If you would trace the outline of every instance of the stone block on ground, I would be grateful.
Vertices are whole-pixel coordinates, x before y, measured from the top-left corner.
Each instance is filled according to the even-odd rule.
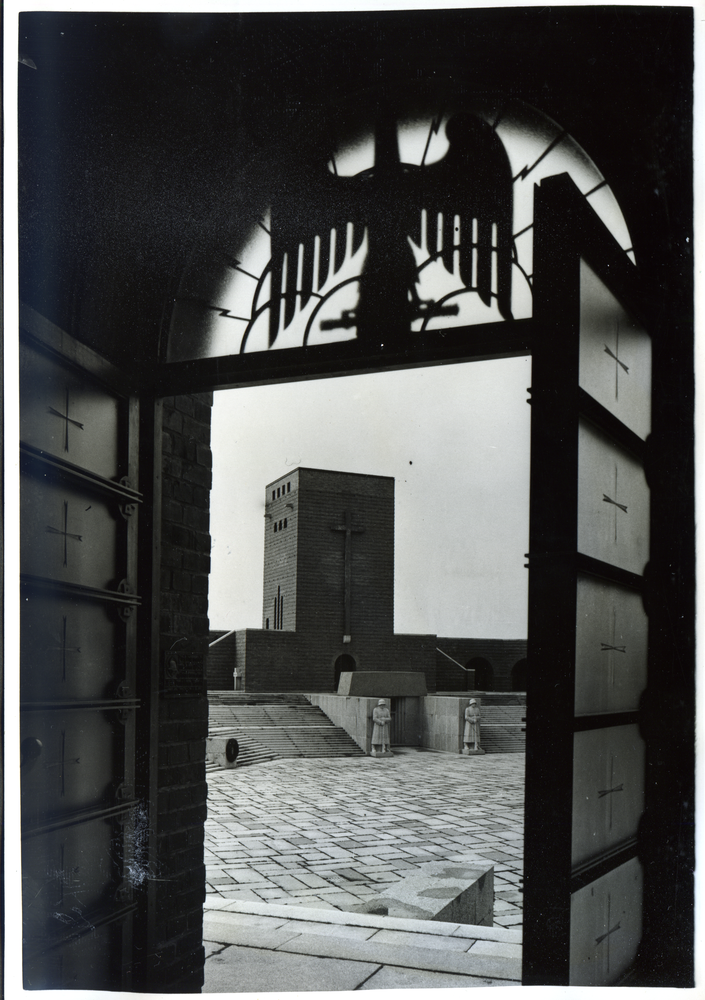
[[[355,912],[385,914],[389,916],[460,923],[481,926],[493,926],[494,888],[494,867],[484,864],[444,861],[435,861],[423,864],[419,868],[392,884],[387,884],[381,892],[363,904],[354,907]]]

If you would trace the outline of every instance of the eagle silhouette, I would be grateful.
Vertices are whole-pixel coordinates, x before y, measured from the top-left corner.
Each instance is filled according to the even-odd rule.
[[[326,162],[321,162],[298,193],[288,190],[271,205],[271,296],[269,344],[275,343],[279,330],[291,324],[298,306],[302,310],[327,280],[340,272],[348,252],[357,253],[367,232],[368,250],[359,281],[359,298],[354,310],[345,310],[338,320],[327,320],[321,327],[357,327],[357,339],[370,348],[403,349],[413,320],[421,316],[457,314],[457,308],[421,300],[416,286],[420,276],[409,240],[422,244],[422,211],[426,211],[429,233],[439,231],[439,249],[429,247],[430,257],[439,259],[452,274],[455,252],[458,256],[460,278],[465,287],[476,292],[487,307],[492,302],[492,254],[496,253],[496,300],[501,317],[511,320],[512,216],[512,173],[504,146],[492,127],[479,117],[461,112],[450,119],[445,129],[449,147],[444,159],[427,166],[401,163],[395,122],[391,114],[381,115],[376,124],[374,166],[348,178],[331,172]],[[315,250],[316,236],[320,241],[317,260]],[[336,232],[333,250],[330,233]]]

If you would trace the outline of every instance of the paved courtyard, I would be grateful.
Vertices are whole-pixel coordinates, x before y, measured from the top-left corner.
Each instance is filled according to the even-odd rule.
[[[367,900],[427,860],[484,861],[494,865],[495,925],[518,929],[522,921],[524,753],[516,753],[466,757],[408,749],[397,751],[394,758],[287,759],[210,774],[205,838],[208,894],[206,904],[223,905],[220,899],[282,904],[348,911]]]

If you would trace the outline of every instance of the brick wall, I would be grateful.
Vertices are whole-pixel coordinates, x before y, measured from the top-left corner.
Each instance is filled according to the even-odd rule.
[[[207,657],[206,677],[208,690],[233,690],[233,672],[236,661],[236,634],[233,634],[209,647]],[[210,630],[208,638],[209,644],[226,635],[228,630]]]
[[[335,659],[344,652],[354,657],[357,670],[392,670],[425,672],[428,691],[436,691],[435,636],[415,635],[391,635],[385,638],[359,637],[343,647],[338,636],[322,633],[305,636],[293,632],[251,629],[245,629],[234,634],[236,653],[234,661],[243,679],[243,685],[248,692],[296,691],[305,692],[334,692]],[[222,645],[231,643],[229,638]]]
[[[510,640],[494,639],[443,637],[439,636],[434,644],[466,667],[472,659],[479,658],[487,661],[492,669],[493,679],[491,689],[497,691],[512,691],[511,670],[519,661],[525,659],[527,652],[527,644],[525,639]],[[466,673],[441,654],[436,652],[437,691],[467,691]],[[475,682],[481,686],[478,676]]]
[[[297,626],[298,513],[298,469],[268,485],[265,491],[264,575],[262,628],[279,629],[294,631]],[[276,611],[276,605],[279,600],[281,611]]]
[[[299,469],[297,631],[302,634],[325,633],[340,645],[344,631],[344,534],[331,528],[342,525],[346,511],[352,515],[352,527],[361,531],[352,535],[351,633],[353,637],[388,636],[393,632],[394,566],[394,480],[389,478]]]
[[[203,826],[206,816],[205,746],[208,712],[204,681],[208,646],[208,576],[210,568],[209,501],[211,482],[210,430],[212,393],[167,398],[163,405],[162,468],[162,528],[159,731],[158,753],[156,921],[153,954],[153,988],[161,992],[198,992],[203,976],[202,907],[204,899]]]

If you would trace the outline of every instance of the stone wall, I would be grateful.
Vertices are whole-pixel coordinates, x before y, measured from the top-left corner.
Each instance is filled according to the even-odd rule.
[[[463,748],[464,714],[471,697],[455,697],[427,696],[418,698],[394,699],[394,702],[407,701],[406,714],[410,732],[416,725],[415,720],[418,715],[419,744],[430,749],[455,753],[460,753]],[[367,754],[371,753],[372,713],[378,702],[376,698],[311,693],[306,696],[311,703],[321,709],[331,721],[344,729]],[[410,739],[407,745],[416,745],[416,739]],[[396,705],[398,711],[402,706]]]
[[[330,694],[308,694],[307,697],[311,704],[320,708],[333,723],[344,729],[367,754],[371,752],[372,720],[372,712],[378,702],[378,698],[347,697]]]
[[[210,566],[209,499],[211,484],[210,430],[212,393],[167,398],[163,404],[162,467],[162,546],[160,612],[160,692],[159,701],[157,819],[157,857],[154,944],[150,958],[152,987],[155,991],[192,992],[201,988],[203,971],[202,915],[205,887],[205,870],[203,860],[203,825],[206,817],[205,744],[208,720],[208,708],[204,681],[208,646],[208,577]]]
[[[464,714],[471,697],[450,697],[434,696],[420,699],[421,733],[422,746],[435,750],[459,753],[463,750]]]

